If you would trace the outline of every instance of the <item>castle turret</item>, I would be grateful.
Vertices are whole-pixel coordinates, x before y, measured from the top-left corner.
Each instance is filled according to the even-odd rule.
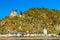
[[[12,17],[19,15],[17,14],[17,10],[13,10],[10,15]]]
[[[46,37],[47,35],[47,29],[45,27],[43,30],[43,33]]]

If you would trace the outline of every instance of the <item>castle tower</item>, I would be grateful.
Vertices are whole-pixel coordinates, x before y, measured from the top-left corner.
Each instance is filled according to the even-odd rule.
[[[19,15],[17,14],[17,10],[13,10],[10,15],[12,17]]]
[[[43,33],[46,37],[47,35],[47,29],[45,27],[43,30]]]

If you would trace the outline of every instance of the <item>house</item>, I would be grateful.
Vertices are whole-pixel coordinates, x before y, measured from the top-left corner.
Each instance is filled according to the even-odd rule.
[[[26,35],[22,35],[25,36],[30,36],[30,34],[24,34]]]
[[[54,36],[54,37],[58,37],[58,35],[56,34],[48,34],[49,37]]]
[[[19,37],[23,35],[19,33],[17,33],[17,34],[15,35]]]
[[[39,36],[39,34],[30,34],[30,36]]]
[[[7,38],[8,37],[14,36],[13,35],[9,33],[10,34],[6,34]]]
[[[0,37],[8,37],[4,34],[0,34]]]

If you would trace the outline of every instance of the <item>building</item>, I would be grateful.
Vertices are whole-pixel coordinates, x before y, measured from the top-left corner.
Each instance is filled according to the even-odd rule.
[[[46,37],[47,33],[47,29],[45,27],[43,30],[43,33]]]
[[[17,10],[13,10],[10,15],[12,17],[19,15],[17,14]]]

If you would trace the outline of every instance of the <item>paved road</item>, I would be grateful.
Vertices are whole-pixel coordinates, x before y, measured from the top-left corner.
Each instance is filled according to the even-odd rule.
[[[60,37],[0,37],[0,39],[60,39]]]

